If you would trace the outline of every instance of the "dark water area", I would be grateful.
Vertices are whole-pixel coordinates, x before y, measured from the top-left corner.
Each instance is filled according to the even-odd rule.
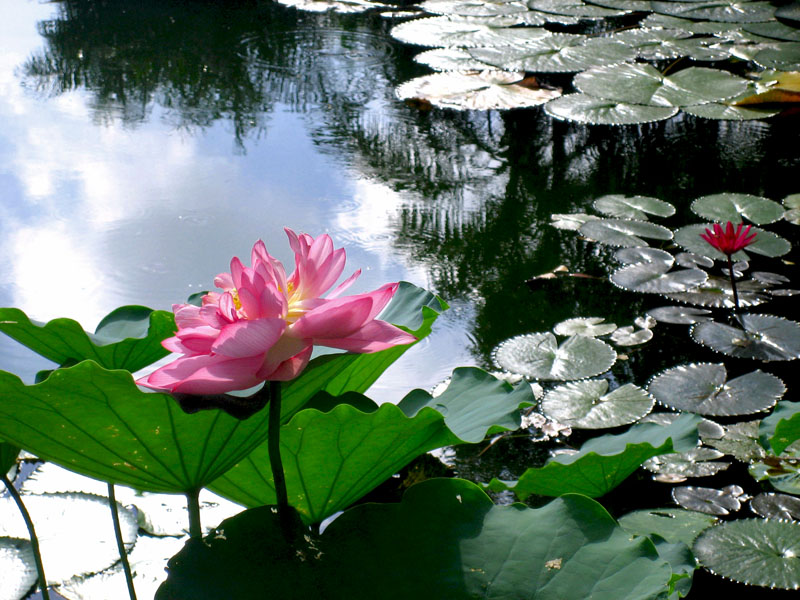
[[[163,309],[208,286],[232,255],[245,256],[258,237],[283,261],[290,257],[282,227],[331,235],[337,246],[347,247],[349,270],[363,267],[362,291],[400,278],[431,289],[452,304],[429,338],[412,350],[376,384],[375,400],[397,402],[412,386],[430,389],[458,365],[492,368],[492,351],[502,340],[524,333],[549,330],[558,322],[576,316],[599,316],[623,326],[666,300],[619,290],[607,280],[614,250],[550,226],[553,213],[591,212],[594,199],[609,194],[653,196],[674,204],[677,214],[659,222],[671,228],[700,221],[688,208],[694,198],[722,192],[753,194],[778,201],[800,191],[800,115],[791,114],[764,121],[711,121],[681,113],[668,121],[638,126],[588,126],[554,120],[540,108],[505,111],[420,110],[395,99],[396,86],[429,70],[411,60],[421,49],[392,40],[388,32],[396,21],[375,14],[305,13],[267,1],[143,1],[73,0],[45,3],[0,1],[8,17],[0,32],[8,51],[0,62],[0,219],[2,306],[18,306],[40,321],[67,315],[91,328],[116,305],[143,304]],[[657,372],[683,362],[720,360],[688,338],[686,326],[659,325],[652,343],[630,349],[608,379],[642,385]],[[511,477],[546,460],[548,447],[511,437],[491,448],[457,449],[455,462],[459,475],[482,481]],[[642,505],[630,495],[652,494],[652,506],[670,506],[668,491],[640,472],[602,501],[615,516]],[[31,378],[44,362],[0,339],[0,368]],[[753,260],[752,269],[775,270],[798,282],[796,249],[783,259]],[[698,571],[692,597],[737,586]],[[562,265],[570,271],[600,278],[560,278],[532,285],[527,281]],[[775,299],[763,312],[796,318],[796,298]],[[769,228],[797,245],[800,228],[784,222]],[[769,371],[791,382],[792,367],[771,363]],[[730,361],[729,371],[753,369],[746,361]],[[753,598],[786,594],[748,589]],[[569,80],[553,75],[551,83],[569,86]]]

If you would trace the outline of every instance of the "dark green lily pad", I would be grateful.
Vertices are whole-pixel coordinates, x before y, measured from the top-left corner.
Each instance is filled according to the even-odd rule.
[[[763,67],[770,69],[776,69],[782,71],[796,71],[800,70],[800,43],[794,42],[786,42],[774,47],[766,48],[759,51],[753,58],[755,62]]]
[[[675,213],[675,207],[669,203],[652,197],[640,196],[607,195],[593,201],[593,206],[597,211],[614,218],[631,219],[646,221],[649,214],[661,217],[669,217]]]
[[[740,31],[741,25],[737,23],[728,23],[703,20],[697,21],[686,18],[671,16],[664,14],[652,13],[640,22],[640,27],[674,29],[702,35],[722,33],[728,31]]]
[[[553,331],[558,335],[566,336],[579,335],[590,337],[596,337],[606,335],[613,332],[618,327],[612,323],[605,323],[603,318],[599,317],[583,317],[569,319],[555,325]]]
[[[710,432],[701,430],[701,438],[704,444],[726,454],[732,455],[738,460],[746,463],[763,458],[766,454],[759,442],[759,420],[736,423],[725,426],[715,424],[721,431]]]
[[[651,8],[654,12],[688,19],[717,21],[729,23],[748,23],[769,21],[774,17],[775,8],[770,2],[734,2],[722,0],[713,0],[698,2],[685,2],[655,0],[651,1]]]
[[[779,403],[769,416],[763,419],[760,424],[758,436],[764,448],[771,449],[774,454],[778,455],[782,453],[792,444],[800,438],[800,402],[792,402],[784,401]]]
[[[750,505],[751,510],[760,516],[765,518],[796,521],[800,521],[800,498],[791,495],[770,493],[760,493],[751,500]]]
[[[517,336],[503,342],[493,352],[494,362],[499,368],[535,379],[567,381],[591,377],[609,370],[616,360],[616,352],[607,344],[598,339],[581,336],[572,336],[559,345],[554,334],[547,332]]]
[[[773,488],[792,495],[800,495],[800,448],[794,443],[779,456],[769,455],[750,464],[748,468],[750,475],[758,481],[768,481]]]
[[[733,261],[749,260],[748,252],[751,252],[773,258],[785,255],[791,250],[791,243],[776,234],[752,226],[750,232],[756,234],[756,238],[747,248],[747,253],[743,250],[732,254]],[[683,226],[674,232],[674,241],[688,251],[717,260],[727,260],[725,256],[700,237],[700,234],[711,228],[711,225],[699,224]]]
[[[790,360],[800,358],[800,324],[790,320],[768,315],[754,315],[747,314],[738,316],[745,328],[740,328],[713,321],[704,322],[693,326],[690,333],[694,340],[720,353],[740,358],[750,358],[763,361]]]
[[[665,307],[660,307],[648,310],[648,314],[660,322],[678,324],[691,324],[711,319],[709,310],[690,307],[674,306],[667,306]]]
[[[547,417],[574,428],[591,429],[611,428],[635,422],[653,409],[654,400],[647,392],[632,384],[626,384],[607,394],[608,380],[598,379],[568,383],[553,389],[545,395],[541,402],[540,409]]]
[[[709,307],[730,308],[735,306],[731,284],[729,278],[711,275],[706,282],[694,289],[665,295],[669,299],[695,305]],[[768,289],[763,283],[752,280],[740,280],[736,285],[740,307],[750,307],[759,305],[769,300]]]
[[[744,30],[759,35],[780,40],[800,42],[800,29],[786,25],[777,21],[770,21],[759,23],[753,23],[742,26]]]
[[[711,488],[690,486],[685,486],[673,488],[672,493],[673,500],[683,508],[713,515],[723,516],[737,511],[742,507],[740,498],[744,493],[741,487],[734,485],[730,485],[720,490]]]
[[[717,461],[716,459],[723,457],[723,453],[713,449],[700,447],[681,453],[673,453],[657,456],[649,459],[643,463],[642,467],[656,474],[656,479],[672,482],[683,481],[687,478],[712,476],[728,468],[730,463]]]
[[[704,513],[677,508],[661,508],[657,509],[647,509],[635,511],[622,516],[619,520],[620,526],[631,533],[637,535],[650,535],[655,534],[672,543],[680,542],[690,546],[701,532],[719,520],[715,517]]]
[[[600,6],[627,11],[640,12],[650,12],[650,0],[587,0],[587,3]]]
[[[420,53],[414,57],[414,61],[427,66],[436,71],[444,72],[453,71],[494,70],[491,66],[476,60],[463,48],[454,48],[437,48]]]
[[[751,414],[771,408],[785,392],[785,386],[779,378],[759,370],[728,380],[725,366],[721,363],[695,363],[671,368],[654,377],[648,385],[648,391],[663,405],[675,410],[688,411],[696,414],[726,416]]]
[[[720,524],[705,530],[694,543],[693,552],[702,566],[714,573],[741,583],[773,588],[796,589],[800,586],[800,523],[774,520],[750,519],[741,519]]]
[[[545,105],[545,111],[554,118],[590,124],[620,125],[637,124],[665,120],[678,113],[678,107],[656,106],[649,106],[619,102],[598,98],[584,94],[567,94]]]
[[[11,600],[17,600],[25,598],[38,579],[33,550],[29,540],[9,537],[0,537],[0,571],[3,575],[2,592],[4,598]]]
[[[758,225],[772,223],[779,220],[783,217],[784,209],[780,204],[766,198],[747,194],[722,193],[704,196],[693,201],[691,205],[692,212],[703,218],[723,224],[728,221],[735,223],[741,222],[743,217]]]
[[[580,231],[586,237],[600,243],[616,246],[626,247],[645,246],[649,245],[641,237],[663,240],[671,240],[672,232],[665,227],[648,222],[624,219],[598,219],[588,221],[581,226]]]

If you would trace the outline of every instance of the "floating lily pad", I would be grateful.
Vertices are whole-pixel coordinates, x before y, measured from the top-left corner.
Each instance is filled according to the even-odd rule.
[[[689,267],[702,266],[700,267],[710,268],[714,266],[713,260],[707,257],[688,252],[680,252],[675,257],[675,261],[680,266]]]
[[[517,22],[512,15],[507,17],[461,17],[441,16],[413,20],[398,24],[390,31],[393,37],[405,43],[434,47],[469,47],[527,43],[542,37],[553,35],[541,28],[509,28]]]
[[[690,331],[694,340],[720,353],[740,358],[751,358],[764,361],[792,360],[800,358],[800,324],[783,318],[767,315],[747,315],[738,316],[745,328],[733,327],[722,323],[711,321],[694,325]]]
[[[453,71],[494,70],[491,66],[476,60],[463,48],[436,48],[420,53],[414,57],[414,61],[427,66],[436,71],[444,72]]]
[[[708,119],[725,120],[737,120],[742,121],[768,118],[779,114],[782,110],[761,107],[737,106],[721,103],[710,103],[699,105],[682,107],[683,111],[694,116]]]
[[[604,38],[589,38],[583,35],[573,34],[549,34],[523,44],[489,47],[471,48],[469,51],[473,58],[501,69],[534,72],[575,72],[584,70],[594,66],[614,64],[635,58],[635,51],[624,44]]]
[[[783,204],[786,211],[784,215],[784,219],[789,222],[796,225],[800,225],[800,194],[793,194],[788,196],[783,200]]]
[[[800,26],[800,5],[796,2],[784,5],[777,9],[775,15],[781,22],[787,22],[791,25],[796,26]]]
[[[684,2],[653,0],[650,7],[654,12],[688,19],[717,21],[735,23],[748,23],[768,21],[772,19],[776,8],[770,2],[734,2],[722,0],[714,0],[703,2]]]
[[[646,469],[660,476],[668,476],[670,482],[682,481],[690,477],[701,477],[712,476],[728,468],[731,463],[715,461],[724,456],[723,452],[708,448],[697,448],[687,452],[666,454],[650,458],[641,465]]]
[[[641,239],[643,237],[661,240],[671,240],[672,234],[669,229],[649,222],[623,219],[599,219],[586,222],[581,226],[580,231],[586,237],[603,244],[626,247],[647,246],[647,242]]]
[[[366,0],[278,0],[279,3],[288,6],[307,12],[328,12],[343,13],[347,14],[364,12],[371,9],[382,8],[388,8],[389,5],[373,2]]]
[[[628,11],[641,12],[650,12],[650,0],[587,0],[589,4],[591,4]]]
[[[727,381],[727,373],[724,365],[720,363],[696,363],[671,368],[654,377],[648,386],[648,391],[663,405],[676,410],[687,411],[703,415],[716,415],[725,416],[751,414],[766,410],[774,405],[785,392],[785,386],[779,378],[758,370]]]
[[[711,488],[687,486],[673,488],[672,493],[673,500],[683,508],[708,514],[722,516],[737,511],[741,508],[741,497],[744,493],[741,487],[734,485],[730,485],[720,490]]]
[[[759,442],[759,420],[737,423],[724,426],[714,424],[719,428],[719,432],[701,431],[701,438],[704,444],[730,455],[743,462],[748,462],[763,458],[766,454]]]
[[[586,18],[601,18],[625,15],[632,9],[614,9],[591,4],[587,4],[579,0],[528,0],[527,4],[530,9],[542,12]]]
[[[784,210],[781,205],[767,198],[746,194],[723,193],[700,197],[691,204],[691,211],[703,218],[720,223],[724,223],[728,221],[735,223],[741,222],[743,217],[756,224],[760,225],[775,222],[783,217]]]
[[[559,229],[578,231],[582,225],[588,221],[600,219],[596,216],[583,213],[573,213],[571,214],[555,214],[551,215],[551,225]]]
[[[524,73],[514,73],[502,71],[480,71],[465,73],[440,73],[419,77],[405,83],[397,88],[396,95],[401,99],[423,99],[434,105],[447,108],[480,110],[503,109],[537,106],[561,95],[561,90],[541,88],[533,89],[520,84],[524,81]]]
[[[583,93],[600,98],[621,102],[654,106],[686,106],[724,100],[739,95],[745,91],[749,85],[748,81],[725,71],[700,67],[690,67],[667,77],[650,65],[638,63],[625,63],[616,65],[593,68],[577,75],[574,80],[575,87]]]
[[[730,308],[735,306],[731,284],[729,278],[711,275],[708,280],[696,288],[689,291],[666,294],[667,298],[678,301],[701,306]],[[756,306],[769,300],[767,287],[762,283],[751,280],[737,281],[737,290],[740,307],[747,307]]]
[[[593,206],[596,210],[610,217],[625,219],[635,219],[644,221],[648,219],[647,214],[663,217],[672,216],[675,212],[675,207],[669,203],[652,197],[640,196],[607,195],[593,201]]]
[[[774,453],[779,455],[800,438],[800,402],[793,402],[783,401],[778,404],[771,414],[761,421],[758,434],[762,446],[769,449]]]
[[[636,330],[631,326],[618,328],[611,336],[611,340],[619,346],[633,346],[642,344],[648,342],[653,338],[653,334],[652,330],[648,328],[644,328]]]
[[[766,68],[775,69],[782,71],[796,71],[800,70],[800,43],[794,42],[785,42],[778,45],[761,50],[754,56],[753,60],[758,64]]]
[[[647,509],[635,511],[622,516],[619,520],[620,527],[635,535],[650,535],[655,534],[672,543],[680,542],[690,546],[701,532],[719,520],[715,517],[704,513],[677,508],[661,508],[657,509]]]
[[[751,510],[763,518],[800,521],[800,498],[791,495],[770,493],[760,493],[751,500],[750,505]]]
[[[500,368],[535,379],[564,381],[588,378],[604,372],[610,368],[616,360],[616,352],[607,344],[597,339],[583,336],[571,336],[559,346],[553,333],[546,332],[517,336],[502,343],[494,350],[494,362]]]
[[[612,323],[604,323],[604,318],[598,317],[589,317],[587,318],[574,318],[563,321],[555,325],[553,331],[558,335],[566,336],[579,335],[590,337],[596,337],[609,334],[618,327]]]
[[[694,289],[706,282],[708,276],[705,271],[698,269],[683,269],[675,271],[669,271],[670,266],[657,262],[628,265],[614,272],[610,278],[611,282],[623,289],[645,293],[672,294]]]
[[[657,325],[657,321],[652,317],[648,315],[644,315],[634,319],[634,325],[642,329],[653,329]]]
[[[0,589],[0,600],[20,600],[26,596],[38,579],[33,550],[30,542],[26,539],[21,539],[6,537],[0,537],[0,572],[3,576],[2,585]]]
[[[749,474],[758,481],[768,481],[773,488],[792,495],[800,495],[800,445],[792,443],[784,452],[777,456],[769,454],[761,459],[750,464],[748,468]]]
[[[705,20],[697,21],[686,18],[671,16],[664,14],[652,13],[640,22],[640,27],[674,29],[689,32],[695,34],[713,34],[722,33],[728,31],[738,31],[741,27],[739,24]]]
[[[527,5],[523,2],[514,1],[470,0],[426,0],[418,5],[423,10],[429,13],[461,16],[488,17],[513,14],[529,11]]]
[[[699,235],[709,229],[711,225],[695,224],[679,228],[674,233],[674,241],[690,252],[718,260],[726,260],[726,256],[714,248]],[[775,234],[756,227],[751,227],[750,232],[757,234],[754,242],[747,246],[747,251],[773,258],[785,255],[791,250],[791,244],[783,238]],[[748,260],[748,254],[742,250],[732,255],[733,260]]]
[[[545,105],[545,110],[549,115],[555,118],[590,124],[618,125],[637,124],[665,120],[678,113],[678,107],[650,106],[605,100],[584,94],[567,94]]]
[[[742,519],[723,523],[705,530],[694,543],[693,552],[702,566],[714,573],[741,583],[773,588],[796,589],[800,586],[800,524],[786,521],[754,519]]]
[[[753,23],[744,25],[743,28],[745,31],[780,40],[789,41],[796,41],[800,42],[800,29],[786,25],[777,21],[767,21],[769,22]]]
[[[690,307],[674,306],[666,306],[648,310],[648,314],[660,322],[678,324],[691,324],[711,319],[709,310]]]
[[[607,394],[608,381],[604,379],[573,382],[560,386],[547,393],[541,402],[541,410],[547,416],[559,422],[575,428],[590,429],[610,428],[635,422],[650,411],[654,403],[653,398],[642,389],[632,384],[626,384]]]
[[[647,247],[636,246],[634,247],[626,247],[616,251],[614,255],[615,259],[627,265],[656,262],[664,264],[669,268],[675,261],[674,257],[668,252],[659,249]]]

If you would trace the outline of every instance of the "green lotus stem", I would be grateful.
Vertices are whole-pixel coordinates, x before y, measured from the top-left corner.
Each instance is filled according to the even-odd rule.
[[[114,485],[111,482],[107,483],[109,504],[111,511],[117,545],[125,576],[129,594],[130,600],[136,600],[136,595],[134,586],[132,573],[124,545],[115,495]]]
[[[269,388],[270,399],[269,404],[268,437],[268,451],[275,489],[278,515],[286,541],[290,542],[292,537],[291,533],[292,529],[289,511],[289,506],[285,478],[280,455],[281,400],[281,383],[277,381],[269,381]]]
[[[727,259],[729,272],[734,300],[734,314],[738,314],[739,310],[739,303],[735,280],[731,255],[727,255]]]
[[[36,535],[33,523],[19,493],[8,478],[5,472],[0,478],[19,508],[29,533],[36,567],[38,575],[39,586],[43,600],[49,600],[49,595],[47,587],[47,582],[41,557],[38,539]]]
[[[191,539],[201,539],[202,535],[202,531],[199,500],[199,489],[195,490],[190,490],[186,492],[187,504],[187,508],[189,515],[189,534]]]

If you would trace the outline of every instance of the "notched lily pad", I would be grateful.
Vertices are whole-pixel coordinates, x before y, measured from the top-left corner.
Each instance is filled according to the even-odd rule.
[[[617,329],[611,336],[612,341],[619,346],[636,346],[650,341],[653,337],[653,331],[649,328],[634,329],[634,326],[625,326]]]
[[[618,327],[612,323],[605,323],[603,317],[580,317],[566,320],[555,325],[553,330],[555,334],[564,336],[581,335],[589,337],[596,337],[606,335],[613,332]]]
[[[690,252],[718,260],[726,260],[726,256],[714,248],[699,236],[711,225],[699,224],[683,226],[674,232],[674,238],[675,242]],[[747,246],[747,251],[773,258],[785,255],[791,250],[791,244],[783,238],[775,234],[756,227],[751,227],[750,233],[755,233],[756,237],[752,244]],[[748,254],[743,250],[731,255],[734,260],[748,260]]]
[[[694,289],[706,282],[708,276],[705,271],[698,269],[682,269],[675,271],[669,271],[669,266],[663,263],[654,262],[629,265],[621,268],[613,273],[610,278],[611,282],[623,289],[644,293],[672,294]]]
[[[785,386],[779,378],[758,370],[727,381],[727,372],[723,363],[695,363],[671,368],[654,377],[648,386],[648,391],[663,405],[673,409],[704,415],[728,416],[750,414],[766,410],[774,405],[785,392]]]
[[[776,8],[769,2],[737,2],[721,0],[714,0],[703,2],[695,2],[691,1],[685,2],[655,0],[651,1],[651,8],[654,12],[689,19],[739,23],[745,23],[762,22],[772,20]]]
[[[735,223],[741,222],[743,217],[758,225],[772,223],[782,218],[784,211],[780,204],[766,198],[747,194],[720,193],[697,198],[691,205],[691,211],[703,218],[720,223],[724,223],[728,221]]]
[[[782,361],[800,359],[800,324],[777,316],[744,314],[738,317],[743,328],[735,327],[714,321],[700,323],[692,327],[690,333],[694,340],[720,353],[739,358],[750,358],[763,361]]]
[[[648,314],[660,322],[678,324],[691,324],[707,320],[711,320],[711,311],[704,309],[690,307],[676,306],[665,306],[648,310]]]
[[[684,508],[713,515],[723,516],[740,509],[744,493],[743,489],[736,485],[730,485],[720,490],[711,488],[687,486],[673,488],[672,493],[673,500],[679,505]]]
[[[723,457],[724,453],[708,448],[697,448],[684,453],[671,453],[654,457],[644,462],[642,466],[646,469],[656,474],[655,479],[673,482],[683,481],[687,478],[712,476],[728,468],[730,463],[717,461],[716,459]]]
[[[644,221],[648,220],[648,214],[660,217],[669,217],[675,213],[675,207],[669,203],[652,197],[640,196],[607,195],[593,201],[593,206],[597,211],[614,218],[633,219]]]
[[[673,236],[669,229],[649,222],[623,219],[599,219],[589,221],[583,224],[580,229],[581,233],[588,238],[603,244],[625,247],[645,246],[649,245],[642,239],[643,237],[661,240],[670,240]]]
[[[614,257],[622,263],[628,265],[644,263],[662,263],[669,268],[675,261],[674,257],[668,252],[659,249],[647,247],[636,246],[634,247],[625,247],[615,252]]]
[[[541,402],[541,410],[547,416],[558,422],[577,428],[591,429],[610,428],[635,422],[650,411],[654,403],[653,398],[642,389],[632,384],[626,384],[607,394],[608,381],[603,379],[574,382],[558,387],[547,393]]]
[[[760,516],[765,518],[796,521],[800,521],[800,498],[786,494],[762,493],[756,496],[751,500],[750,505],[751,510]]]
[[[398,24],[390,31],[393,37],[405,43],[433,47],[472,47],[527,43],[540,37],[553,35],[543,29],[534,27],[526,28],[510,28],[518,22],[513,15],[494,17],[461,17],[448,15],[414,20]]]
[[[731,284],[729,278],[711,275],[704,283],[693,289],[664,295],[668,298],[677,301],[700,306],[724,308],[731,308],[735,306]],[[770,300],[768,286],[760,282],[751,280],[740,280],[737,284],[737,292],[740,307],[750,307],[758,305]]]
[[[678,107],[662,106],[650,106],[607,100],[584,94],[567,94],[545,105],[545,111],[554,118],[590,124],[619,125],[639,124],[664,120],[673,117],[678,111]]]
[[[578,231],[582,225],[588,221],[600,219],[597,216],[584,213],[573,213],[571,214],[555,214],[551,215],[551,225],[557,229]]]

